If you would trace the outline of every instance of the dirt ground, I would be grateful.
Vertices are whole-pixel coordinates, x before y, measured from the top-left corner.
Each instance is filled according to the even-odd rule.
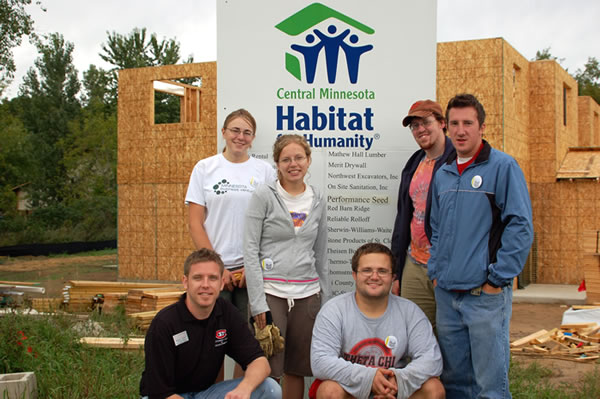
[[[116,266],[117,261],[116,254],[111,255],[89,256],[0,258],[0,280],[17,281],[31,281],[40,282],[46,289],[45,297],[60,297],[66,281],[77,280],[116,281],[118,277]],[[511,341],[521,338],[542,329],[548,330],[560,326],[564,311],[568,309],[567,305],[554,304],[532,304],[514,303],[511,321],[510,334]],[[559,384],[564,382],[574,384],[580,382],[584,374],[593,370],[600,365],[579,363],[570,361],[524,356],[513,356],[514,361],[526,364],[535,361],[552,371],[552,381]]]
[[[115,253],[110,255],[88,256],[48,257],[42,256],[34,257],[0,258],[0,281],[29,282],[39,282],[46,290],[46,294],[42,295],[29,294],[35,297],[62,297],[62,290],[68,280],[116,281],[118,277],[116,264],[118,259]]]
[[[538,331],[542,329],[550,330],[560,326],[562,321],[562,315],[569,307],[565,305],[555,304],[537,304],[515,303],[514,302],[510,328],[510,337],[511,341],[521,338]],[[513,357],[513,360],[524,364],[528,364],[534,361],[551,370],[552,374],[551,378],[554,383],[558,384],[563,383],[576,384],[582,381],[584,374],[592,371],[596,368],[600,368],[600,365],[592,363],[579,363],[563,360],[518,355]]]

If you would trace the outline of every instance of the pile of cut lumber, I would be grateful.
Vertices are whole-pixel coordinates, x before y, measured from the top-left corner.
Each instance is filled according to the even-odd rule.
[[[127,294],[123,294],[122,292],[106,292],[108,293],[103,293],[103,297],[104,301],[102,307],[102,311],[110,313],[114,311],[117,306],[122,305],[124,306],[127,298]]]
[[[153,311],[157,311],[173,303],[177,302],[180,297],[185,291],[181,290],[176,291],[162,292],[145,292],[142,297],[142,312]]]
[[[152,288],[146,288],[132,289],[128,291],[125,307],[127,314],[158,310],[159,310],[168,305],[177,301],[184,291],[182,284],[172,284],[174,285]]]
[[[185,292],[180,284],[179,286],[157,288],[145,289],[140,289],[130,290],[127,296],[126,311],[128,317],[134,320],[136,326],[142,330],[147,330],[158,311],[167,306],[178,301],[181,296]]]
[[[128,314],[128,317],[134,320],[135,324],[139,329],[144,331],[148,329],[153,319],[159,311],[155,310],[154,311],[140,312],[136,313]]]
[[[94,297],[101,295],[105,297],[108,293],[111,301],[110,306],[115,306],[114,301],[119,301],[121,297],[128,295],[129,290],[136,289],[142,289],[168,287],[172,290],[174,286],[182,286],[174,284],[139,282],[119,282],[97,281],[69,280],[63,290],[64,303],[68,305],[68,310],[73,311],[88,311],[92,309],[94,301]]]
[[[582,362],[593,362],[600,358],[600,325],[594,321],[589,323],[584,323],[564,324],[549,331],[543,329],[527,336],[516,340],[510,343],[512,355],[524,355],[535,356]]]
[[[53,312],[58,310],[62,308],[63,302],[63,298],[31,298],[31,307],[39,312]]]

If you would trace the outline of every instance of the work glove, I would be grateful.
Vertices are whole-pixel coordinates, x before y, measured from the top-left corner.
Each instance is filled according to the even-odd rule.
[[[267,325],[262,329],[258,328],[256,322],[253,322],[255,333],[255,337],[258,341],[266,357],[269,358],[278,353],[282,352],[284,349],[284,339],[281,335],[278,327],[274,325],[270,312],[267,312]]]

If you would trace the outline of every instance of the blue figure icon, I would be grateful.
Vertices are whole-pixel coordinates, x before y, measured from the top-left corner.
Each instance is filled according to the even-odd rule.
[[[359,65],[360,58],[362,54],[369,51],[373,49],[373,45],[357,46],[351,46],[344,42],[343,41],[340,45],[344,51],[346,59],[350,81],[353,85],[357,82]],[[349,37],[349,39],[352,44],[356,44],[359,40],[357,35],[354,34]]]
[[[330,84],[335,82],[336,78],[339,50],[342,45],[345,38],[350,32],[348,28],[337,36],[327,36],[315,28],[314,33],[318,36],[325,49],[326,62],[328,81]],[[336,34],[337,29],[334,25],[330,25],[326,30],[331,34]]]
[[[307,83],[313,83],[314,81],[316,70],[318,57],[320,52],[324,45],[325,44],[321,41],[311,46],[303,46],[296,44],[291,45],[291,48],[301,53],[304,57],[305,70]],[[313,43],[315,39],[314,35],[308,34],[305,39],[308,44]]]

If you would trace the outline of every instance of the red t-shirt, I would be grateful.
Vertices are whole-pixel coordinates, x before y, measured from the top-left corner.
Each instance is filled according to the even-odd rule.
[[[419,164],[412,178],[409,189],[409,194],[413,203],[414,210],[410,226],[411,230],[411,236],[410,253],[413,258],[420,263],[426,264],[429,258],[429,249],[431,245],[426,235],[424,226],[426,209],[426,203],[435,163],[435,159],[424,158]]]
[[[469,165],[473,163],[473,162],[477,157],[481,151],[484,145],[483,142],[482,142],[478,150],[474,156],[468,161],[464,163],[458,163],[458,156],[457,159],[457,166],[459,174],[460,175],[462,175],[462,173]]]

